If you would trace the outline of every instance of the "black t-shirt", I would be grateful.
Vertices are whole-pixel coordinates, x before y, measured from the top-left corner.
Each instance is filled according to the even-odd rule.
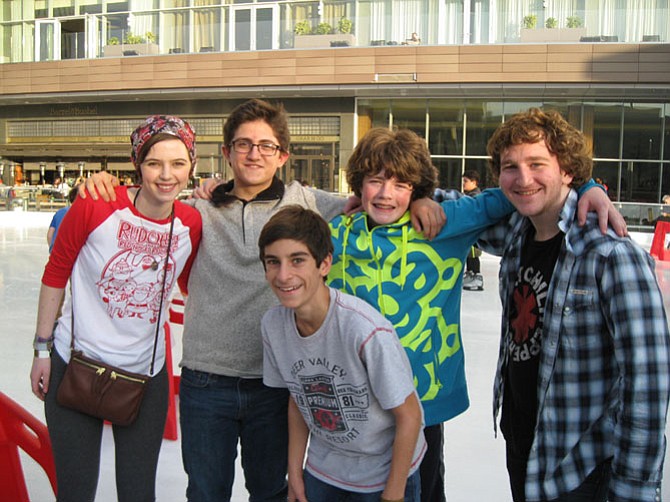
[[[556,236],[546,241],[533,241],[534,235],[528,235],[521,252],[521,264],[513,290],[508,329],[511,334],[508,346],[508,360],[504,375],[504,390],[501,423],[501,429],[507,442],[508,448],[517,459],[527,459],[533,441],[537,410],[537,392],[538,372],[541,355],[543,318],[545,304],[550,280],[562,245],[564,234],[560,231]]]

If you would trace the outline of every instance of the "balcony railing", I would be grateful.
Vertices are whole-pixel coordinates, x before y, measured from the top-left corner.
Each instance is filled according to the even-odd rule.
[[[40,19],[15,19],[10,9],[0,12],[0,62],[23,62],[89,58],[213,52],[228,52],[323,47],[335,48],[385,46],[551,43],[667,43],[670,39],[669,8],[641,9],[634,6],[605,13],[596,9],[575,11],[567,15],[553,11],[551,6],[520,14],[505,11],[472,13],[466,19],[458,8],[437,9],[435,1],[385,0],[383,8],[371,9],[370,2],[351,0],[347,2],[283,1],[256,3],[239,3],[172,9],[73,15],[58,18],[54,10],[40,13]],[[353,12],[377,10],[379,15],[353,17]]]

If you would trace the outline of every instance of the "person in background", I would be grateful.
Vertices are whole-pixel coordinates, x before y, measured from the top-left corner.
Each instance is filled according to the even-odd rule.
[[[42,278],[34,343],[34,357],[30,377],[33,394],[45,402],[45,415],[54,453],[59,501],[91,501],[95,498],[99,473],[103,420],[62,406],[57,401],[56,394],[70,357],[72,343],[87,356],[131,372],[150,375],[137,419],[129,426],[113,426],[116,464],[116,486],[119,501],[153,501],[155,497],[155,478],[168,404],[168,375],[165,365],[165,344],[163,322],[167,320],[168,296],[177,278],[182,289],[186,288],[191,263],[200,240],[202,223],[199,213],[175,200],[193,171],[196,161],[195,134],[188,123],[175,116],[149,116],[131,135],[131,159],[142,182],[137,188],[118,187],[114,203],[89,198],[76,200],[63,221]],[[69,279],[70,285],[62,313],[54,329],[57,313]],[[165,299],[159,312],[160,298]],[[147,290],[155,296],[147,298]],[[154,347],[155,359],[151,372]]]
[[[473,291],[483,291],[483,277],[481,274],[481,264],[480,262],[481,250],[475,243],[468,254],[466,261],[466,268],[463,280],[463,289]],[[468,196],[474,196],[482,193],[479,184],[480,176],[478,171],[474,170],[466,170],[462,176],[463,186],[463,193]]]
[[[651,257],[635,243],[610,231],[604,235],[590,216],[584,226],[577,225],[577,193],[575,189],[591,177],[593,160],[583,134],[556,112],[531,109],[511,117],[495,131],[487,146],[492,173],[517,212],[511,219],[512,228],[488,243],[503,254],[500,266],[500,292],[503,308],[499,356],[495,380],[493,407],[495,422],[502,405],[500,424],[506,443],[507,467],[514,501],[659,501],[666,442],[665,433],[670,387],[670,338],[666,313]]]
[[[276,213],[263,228],[259,238],[259,252],[268,284],[282,304],[267,311],[262,320],[264,351],[263,379],[266,385],[289,389],[289,501],[308,502],[335,502],[349,500],[368,500],[420,502],[419,465],[426,448],[422,432],[422,412],[413,382],[411,367],[392,325],[377,311],[364,301],[326,286],[324,281],[330,269],[333,247],[327,223],[316,213],[298,206],[290,206]],[[306,463],[304,456],[309,441]]]
[[[404,42],[403,41],[403,45],[420,45],[421,43],[421,38],[419,37],[417,32],[412,32],[411,37]]]
[[[54,181],[54,188],[60,192],[64,197],[68,197],[70,191],[70,187],[65,180],[59,177]]]
[[[57,210],[50,223],[47,234],[47,241],[49,248],[49,253],[51,253],[58,231],[58,229],[62,221],[69,209],[71,204],[75,201],[78,191],[78,187],[76,186],[69,191],[68,198],[68,205]]]

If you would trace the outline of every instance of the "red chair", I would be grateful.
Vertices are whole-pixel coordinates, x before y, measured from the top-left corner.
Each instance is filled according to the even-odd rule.
[[[174,296],[171,300],[169,311],[169,320],[165,324],[166,360],[165,364],[168,370],[169,384],[169,400],[167,417],[163,436],[165,439],[176,440],[178,437],[178,425],[176,407],[174,396],[179,394],[180,376],[173,374],[172,341],[171,338],[172,329],[171,324],[179,325],[183,325],[183,319],[184,299],[180,296]]]
[[[666,248],[665,242],[666,234],[670,233],[670,222],[662,221],[657,221],[655,231],[653,238],[650,253],[655,259],[663,261],[670,261],[670,250]]]
[[[173,372],[173,365],[171,343],[171,334],[170,323],[166,321],[165,326],[166,358],[165,362],[168,373],[169,394],[168,401],[168,409],[163,438],[171,440],[177,440],[178,436],[178,428],[176,406],[174,395],[179,391],[175,392],[175,386]]]
[[[45,470],[55,495],[57,490],[55,467],[47,427],[39,420],[5,394],[0,391],[0,500],[16,502],[29,502],[29,498],[18,449],[19,447],[31,457]]]

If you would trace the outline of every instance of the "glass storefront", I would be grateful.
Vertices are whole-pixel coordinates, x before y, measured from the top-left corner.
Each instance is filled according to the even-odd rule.
[[[660,203],[662,196],[670,192],[670,103],[645,103],[554,101],[525,101],[425,99],[421,100],[358,99],[357,106],[359,121],[359,138],[370,127],[408,127],[427,139],[434,163],[439,170],[441,187],[461,189],[461,173],[469,168],[479,170],[485,186],[492,186],[492,181],[487,169],[486,143],[496,127],[512,114],[534,107],[557,110],[574,125],[582,130],[593,147],[595,162],[593,176],[608,186],[610,196],[614,201]]]

